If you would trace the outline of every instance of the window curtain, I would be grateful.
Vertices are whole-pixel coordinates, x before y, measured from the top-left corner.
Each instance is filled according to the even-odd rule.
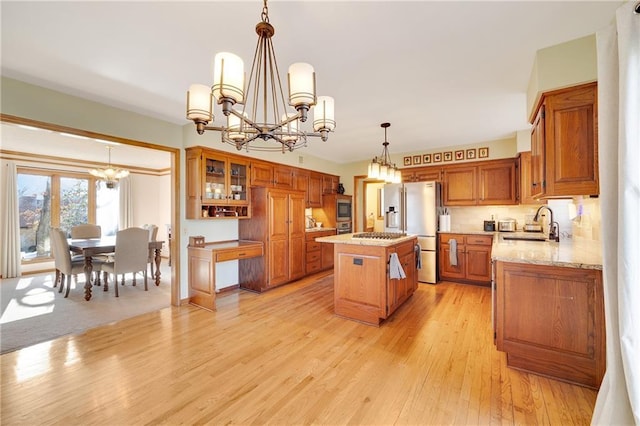
[[[0,273],[3,278],[11,278],[21,276],[21,262],[20,239],[18,193],[17,184],[17,169],[14,162],[8,161],[3,169],[4,175],[2,180],[4,183],[3,191],[4,195],[2,202],[3,207],[0,209],[1,219],[1,231],[0,241],[1,245],[0,264]]]
[[[640,114],[640,13],[640,3],[635,1],[623,4],[617,11],[614,23],[597,33],[598,76],[599,159],[603,252],[603,269],[606,333],[606,343],[607,369],[597,399],[592,420],[593,425],[619,425],[640,424],[640,261],[640,227],[638,221],[640,209]]]
[[[119,229],[122,230],[133,226],[133,212],[131,184],[130,175],[120,180],[119,185]]]

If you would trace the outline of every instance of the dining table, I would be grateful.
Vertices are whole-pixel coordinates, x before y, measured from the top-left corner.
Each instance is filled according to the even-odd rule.
[[[85,300],[90,301],[92,294],[92,288],[91,277],[93,270],[92,257],[100,254],[111,253],[115,252],[116,238],[114,235],[93,239],[72,239],[68,240],[69,244],[69,249],[74,253],[84,256],[84,260],[85,284],[84,288],[85,292]],[[164,241],[149,241],[149,249],[154,250],[154,261],[156,266],[155,271],[155,284],[159,287],[161,274],[160,270],[161,256],[161,252]]]

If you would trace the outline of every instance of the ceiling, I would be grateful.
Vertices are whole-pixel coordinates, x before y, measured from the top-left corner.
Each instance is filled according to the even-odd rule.
[[[335,97],[337,128],[325,144],[314,137],[305,149],[308,154],[338,162],[365,160],[381,153],[384,134],[379,123],[391,122],[388,134],[391,154],[492,141],[514,136],[516,131],[528,128],[525,95],[536,50],[594,33],[610,22],[620,2],[460,1],[336,1],[270,1],[269,17],[276,30],[273,40],[282,78],[291,62],[309,62],[315,67],[318,93]],[[189,124],[185,117],[186,90],[191,83],[212,84],[212,57],[219,51],[232,51],[243,58],[247,69],[250,65],[257,37],[254,30],[263,6],[260,1],[158,2],[59,2],[1,1],[2,75],[181,125]],[[106,152],[99,143],[99,149],[85,149],[84,156],[94,151],[103,159]],[[219,110],[215,123],[222,123]]]

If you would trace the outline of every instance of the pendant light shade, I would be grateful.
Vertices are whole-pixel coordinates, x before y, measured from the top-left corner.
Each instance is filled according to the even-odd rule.
[[[390,127],[390,123],[382,123],[381,125],[385,130],[385,139],[383,143],[383,150],[380,157],[374,157],[371,163],[369,164],[367,177],[371,179],[382,180],[388,183],[401,183],[401,174],[394,163],[391,162],[388,150],[389,143],[387,140],[387,128]]]

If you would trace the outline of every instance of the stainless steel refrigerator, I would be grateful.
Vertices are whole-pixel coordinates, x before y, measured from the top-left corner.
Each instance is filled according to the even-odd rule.
[[[437,280],[437,219],[441,201],[440,190],[440,184],[436,182],[414,182],[416,183],[393,184],[385,184],[383,191],[385,232],[403,232],[409,234],[417,235],[421,251],[420,256],[421,267],[418,271],[418,281],[435,284]]]

